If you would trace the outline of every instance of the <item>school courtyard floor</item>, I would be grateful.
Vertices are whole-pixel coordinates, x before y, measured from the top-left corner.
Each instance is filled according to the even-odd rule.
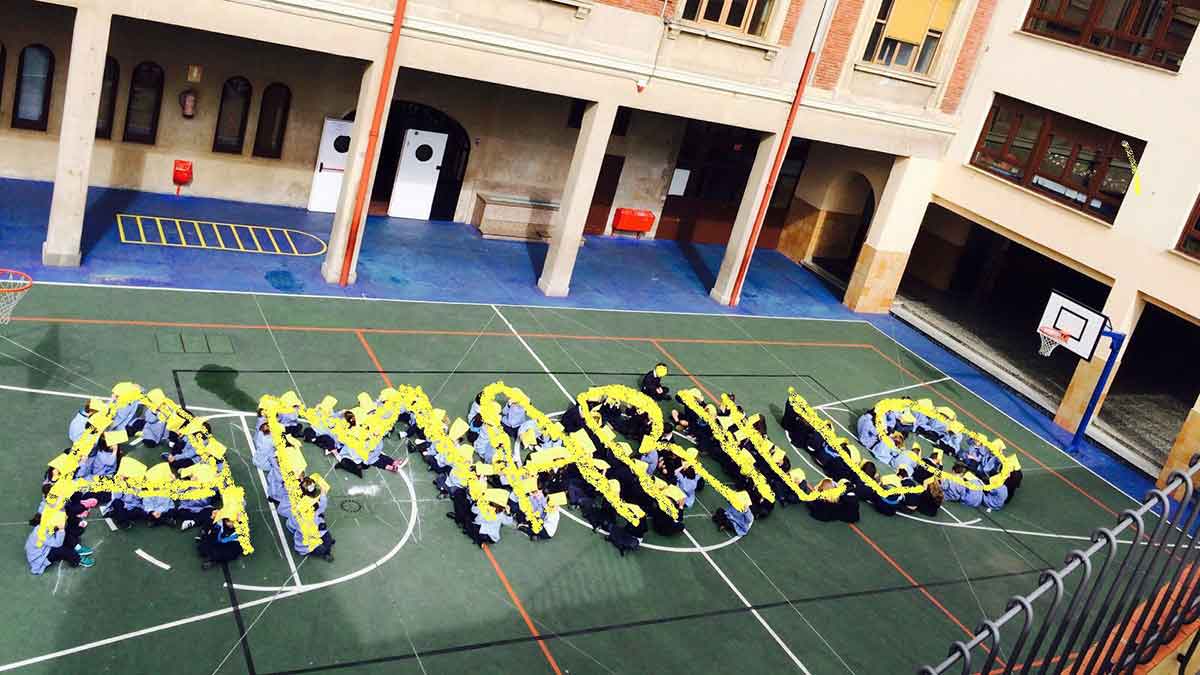
[[[0,493],[0,525],[10,543],[0,549],[0,669],[27,672],[208,673],[705,672],[901,673],[945,656],[947,646],[1023,591],[1134,500],[973,389],[977,388],[865,321],[672,314],[493,304],[454,304],[43,284],[35,287],[0,334],[0,433],[8,485]],[[554,540],[533,542],[510,530],[497,546],[481,550],[456,531],[422,464],[414,459],[398,475],[372,471],[363,480],[327,470],[333,489],[328,523],[337,542],[335,563],[294,559],[249,462],[248,426],[258,396],[294,389],[309,401],[330,394],[344,401],[391,384],[420,384],[437,406],[462,415],[475,392],[496,379],[523,388],[543,411],[561,411],[573,395],[595,384],[630,384],[660,359],[670,364],[669,386],[735,393],[746,409],[766,416],[773,441],[788,447],[778,423],[790,385],[844,426],[881,397],[904,393],[953,407],[966,423],[1018,451],[1027,477],[1011,506],[993,514],[949,504],[937,519],[880,516],[866,507],[858,525],[816,522],[801,508],[778,509],[743,538],[730,540],[707,519],[722,502],[714,490],[703,491],[681,538],[648,537],[642,550],[623,557],[589,528],[564,519]],[[163,390],[209,417],[248,496],[255,553],[223,569],[201,571],[189,533],[166,528],[113,531],[95,519],[84,538],[98,560],[92,569],[53,568],[43,577],[29,576],[21,550],[46,461],[66,444],[66,425],[81,402],[126,379]],[[330,467],[315,451],[309,467]],[[793,450],[792,463],[806,467],[804,454]],[[294,565],[300,584],[288,583]]]

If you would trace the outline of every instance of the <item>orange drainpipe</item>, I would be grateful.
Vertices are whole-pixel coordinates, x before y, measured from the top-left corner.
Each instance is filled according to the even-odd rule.
[[[384,112],[396,68],[396,53],[406,7],[406,0],[396,0],[392,29],[390,33],[384,63],[384,70],[368,136],[367,146],[355,201],[354,213],[344,254],[339,281],[340,286],[347,286],[366,204],[370,173],[377,151]]]
[[[734,307],[738,304],[741,292],[748,270],[780,171],[790,146],[794,124],[809,77],[812,68],[816,61],[816,54],[822,44],[832,13],[831,0],[825,0],[818,23],[791,106],[788,117],[782,131],[782,140],[776,154],[768,180],[761,198],[749,241],[743,255],[728,306]]]

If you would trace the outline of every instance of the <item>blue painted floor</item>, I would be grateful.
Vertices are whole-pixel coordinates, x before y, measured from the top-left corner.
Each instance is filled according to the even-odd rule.
[[[555,299],[544,297],[535,285],[548,247],[543,244],[484,240],[471,225],[369,217],[355,284],[345,289],[326,283],[320,276],[321,257],[304,258],[149,246],[120,243],[115,223],[116,212],[285,227],[328,238],[332,214],[312,214],[303,209],[120,190],[91,188],[84,228],[82,265],[78,268],[45,268],[40,262],[51,195],[50,183],[0,179],[0,266],[27,271],[37,280],[123,285],[447,301],[866,320],[1043,437],[1062,446],[1069,437],[1049,417],[991,378],[893,317],[855,314],[841,304],[841,293],[776,251],[757,251],[749,271],[739,308],[728,308],[707,297],[725,251],[723,246],[683,244],[667,241],[593,237],[580,249],[569,298]],[[1109,453],[1089,444],[1076,455],[1081,462],[1132,496],[1140,497],[1154,485],[1152,479]]]

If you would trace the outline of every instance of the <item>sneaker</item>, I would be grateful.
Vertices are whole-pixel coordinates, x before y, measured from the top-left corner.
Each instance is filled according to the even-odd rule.
[[[84,546],[81,544],[77,544],[74,549],[78,553],[82,556],[90,556],[95,552],[91,548]]]
[[[189,519],[184,519],[180,524],[180,530],[186,530],[196,525],[196,521]]]
[[[94,567],[95,563],[94,559],[90,557],[81,557],[78,566],[80,567],[87,568]]]
[[[386,467],[386,470],[395,473],[399,473],[401,468],[401,464],[397,461],[390,464]]]

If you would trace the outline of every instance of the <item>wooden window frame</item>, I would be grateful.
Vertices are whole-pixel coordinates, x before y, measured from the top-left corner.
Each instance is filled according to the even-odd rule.
[[[22,49],[19,56],[12,112],[11,128],[47,132],[53,91],[53,84],[56,61],[53,51],[44,44],[30,44]],[[30,49],[40,49],[45,51],[49,61],[48,72],[43,90],[42,105],[42,110],[37,120],[27,120],[19,117],[20,99],[22,84],[25,78],[24,69],[26,54]]]
[[[1071,0],[1059,0],[1057,9],[1051,12],[1039,10],[1038,5],[1044,4],[1046,0],[1033,0],[1022,25],[1023,31],[1087,49],[1116,56],[1171,71],[1179,71],[1179,63],[1167,63],[1165,59],[1171,45],[1167,40],[1167,32],[1175,16],[1175,8],[1181,4],[1175,0],[1092,0],[1086,17],[1082,23],[1073,23],[1065,16]],[[1132,32],[1134,22],[1139,19],[1144,6],[1152,7],[1155,2],[1165,2],[1165,10],[1158,26],[1151,37],[1141,37]],[[1125,9],[1114,30],[1098,25],[1108,2],[1125,2]],[[1057,24],[1078,32],[1080,36],[1076,39],[1037,27],[1038,21]],[[1111,41],[1124,41],[1130,44],[1130,49],[1124,50],[1098,45],[1093,42],[1093,36],[1105,36]],[[1146,55],[1142,56],[1132,53],[1138,47],[1146,47]],[[1196,35],[1182,49],[1184,56],[1194,40]],[[1156,60],[1154,55],[1160,55],[1164,60]]]
[[[1176,246],[1176,250],[1185,255],[1200,260],[1200,250],[1191,251],[1186,248],[1186,244],[1190,241],[1195,241],[1199,250],[1200,248],[1200,197],[1197,201],[1190,214]]]
[[[101,99],[99,103],[101,107],[97,124],[107,116],[107,126],[103,127],[97,126],[95,137],[99,139],[111,140],[113,130],[115,126],[115,117],[116,101],[118,96],[120,80],[120,64],[113,56],[106,56],[104,73],[102,77]],[[109,65],[113,66],[114,75],[111,89],[112,95],[105,111],[103,96],[103,81],[109,73]]]
[[[247,125],[253,96],[253,86],[249,79],[243,76],[234,76],[227,79],[222,85],[218,113],[215,122],[212,152],[241,155],[244,149]],[[223,143],[220,135],[221,123],[227,105],[232,103],[226,99],[230,86],[234,82],[244,83],[246,90],[246,95],[241,109],[236,143]]]
[[[290,112],[292,93],[290,87],[280,82],[273,82],[264,89],[260,102],[260,108],[252,151],[252,156],[273,159],[282,159],[283,148]],[[266,141],[275,142],[275,137],[268,138],[263,126],[266,119],[266,106],[272,91],[281,89],[286,93],[282,107],[283,111],[281,125],[279,130],[277,147],[264,145]]]
[[[122,138],[123,142],[130,142],[155,145],[161,116],[163,92],[166,72],[160,65],[152,61],[143,61],[136,65],[131,73],[127,106]],[[133,89],[137,80],[137,73],[144,66],[150,66],[156,68],[160,76],[157,84],[156,95],[157,103],[153,111],[153,116],[151,122],[151,130],[147,135],[139,132],[131,132],[129,127],[130,119],[130,114],[134,100]]]
[[[867,45],[862,58],[864,62],[899,71],[928,77],[934,68],[949,28],[940,31],[929,27],[928,20],[921,44],[914,45],[913,53],[909,63],[905,65],[897,65],[893,62],[886,62],[883,58],[883,45],[889,39],[884,32],[897,3],[904,0],[882,0],[880,7],[881,11],[886,7],[886,12],[880,11],[870,24]],[[938,43],[934,47],[927,70],[923,72],[915,70],[920,60],[926,43],[932,33],[937,35]],[[877,42],[871,43],[875,29],[879,30]],[[911,46],[913,43],[902,42]],[[956,2],[955,10],[959,9]]]
[[[988,114],[970,160],[970,164],[1015,184],[1039,193],[1082,212],[1110,223],[1114,221],[1124,198],[1116,199],[1100,190],[1114,160],[1124,157],[1125,153],[1119,141],[1123,138],[1139,145],[1134,154],[1139,158],[1144,152],[1146,142],[1015,99],[997,95]],[[1096,144],[1097,153],[1095,161],[1097,167],[1087,186],[1074,182],[1070,172],[1085,141],[1072,136],[1070,154],[1058,175],[1054,176],[1043,171],[1041,166],[1054,136],[1056,121],[1081,123],[1100,131],[1104,136],[1102,144]],[[1015,155],[1011,152],[1012,144],[1020,130],[1025,116],[1040,116],[1041,124],[1028,158],[1023,164],[1010,161]],[[1004,107],[1014,113],[1013,121],[1001,147],[997,152],[987,148],[985,142],[997,114]],[[1040,175],[1045,180],[1055,182],[1085,196],[1081,203],[1035,182]],[[990,163],[980,161],[980,154],[995,163],[1003,163],[1022,168],[1020,179],[1000,173]],[[1112,217],[1089,206],[1094,200],[1113,207]]]
[[[734,0],[698,0],[694,16],[687,16],[687,2],[681,3],[680,15],[682,19],[702,25],[716,27],[722,30],[739,33],[754,38],[765,39],[772,17],[769,15],[763,18],[761,35],[750,32],[750,23],[759,4],[770,2],[772,0],[746,0],[747,4],[740,25],[733,25],[726,22]],[[722,6],[717,20],[705,19],[706,11],[713,3],[718,3]],[[773,14],[780,3],[776,2],[768,11]]]

